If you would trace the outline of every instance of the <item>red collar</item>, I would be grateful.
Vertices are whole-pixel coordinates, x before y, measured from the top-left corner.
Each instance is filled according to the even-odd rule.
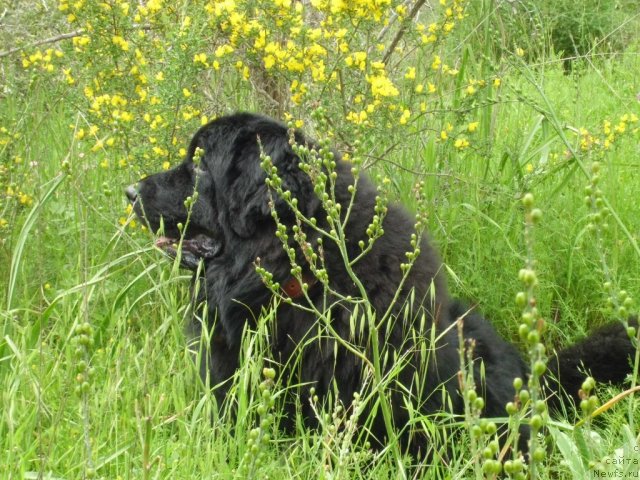
[[[281,288],[289,298],[293,299],[297,299],[303,296],[303,290],[301,282],[295,277],[290,277],[284,284]],[[302,282],[307,284],[309,288],[317,283],[317,278],[311,274],[302,274]]]

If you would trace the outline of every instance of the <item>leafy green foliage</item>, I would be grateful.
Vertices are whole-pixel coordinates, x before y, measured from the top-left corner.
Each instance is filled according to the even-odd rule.
[[[143,175],[178,163],[192,133],[211,117],[236,109],[269,111],[322,136],[347,159],[359,158],[372,175],[389,178],[384,187],[389,197],[428,214],[424,222],[444,256],[452,290],[478,305],[504,335],[516,342],[522,309],[511,301],[522,288],[516,277],[528,258],[535,262],[536,308],[547,324],[542,341],[549,348],[570,342],[618,311],[633,312],[629,298],[638,296],[637,151],[638,137],[637,46],[618,39],[635,24],[619,17],[627,9],[612,2],[507,2],[465,2],[311,1],[138,2],[82,0],[22,9],[15,1],[3,15],[0,106],[0,278],[4,279],[0,309],[0,471],[9,478],[243,478],[247,472],[257,477],[330,478],[391,478],[409,464],[420,478],[495,475],[502,456],[491,442],[495,426],[478,418],[482,406],[470,397],[466,428],[480,428],[476,444],[444,427],[460,420],[446,415],[417,419],[434,441],[436,456],[416,466],[416,460],[349,448],[357,425],[340,406],[318,406],[321,428],[310,432],[300,425],[290,439],[272,429],[270,413],[278,417],[278,386],[263,374],[264,331],[247,332],[243,367],[235,380],[237,417],[214,403],[191,360],[201,345],[189,345],[183,331],[187,310],[188,280],[151,248],[147,233],[129,213],[121,189]],[[577,429],[564,419],[548,421],[551,449],[539,463],[538,478],[583,477],[597,471],[614,471],[613,458],[638,459],[637,409],[633,399],[621,401],[595,421]],[[524,241],[522,196],[532,191],[544,218],[535,225],[536,242],[528,253]],[[553,44],[554,51],[589,59],[582,76],[568,81],[563,69],[545,57]],[[607,60],[592,55],[592,46],[604,39],[620,54]],[[528,469],[514,458],[503,469],[515,479]],[[614,390],[599,390],[603,399],[615,397]],[[598,182],[593,181],[593,164],[599,165]]]

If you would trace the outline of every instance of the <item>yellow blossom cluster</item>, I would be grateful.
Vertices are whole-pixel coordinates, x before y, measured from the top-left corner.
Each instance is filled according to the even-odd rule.
[[[585,151],[592,151],[597,149],[606,150],[610,149],[618,139],[625,135],[632,135],[636,136],[640,130],[639,119],[637,115],[633,113],[627,113],[620,116],[614,125],[611,120],[605,119],[599,132],[593,133],[585,128],[578,128],[577,133],[579,140],[580,150]]]
[[[429,15],[418,15],[402,0],[311,0],[307,3],[293,0],[215,0],[191,3],[178,10],[164,0],[109,0],[59,0],[58,8],[78,33],[58,50],[35,51],[23,57],[24,67],[48,70],[74,93],[83,113],[81,124],[70,125],[78,148],[102,168],[142,168],[147,164],[168,168],[182,157],[181,148],[195,129],[228,108],[237,91],[250,91],[255,105],[239,105],[234,108],[258,108],[302,124],[311,108],[322,107],[347,138],[361,127],[393,130],[394,134],[416,128],[416,119],[444,110],[443,98],[454,90],[471,101],[483,87],[499,87],[500,79],[476,80],[459,79],[459,59],[447,49],[447,38],[464,18],[465,0],[439,0]],[[469,147],[478,122],[467,125],[445,126],[437,137],[444,144],[463,151]],[[52,61],[65,58],[60,69]]]
[[[0,230],[7,230],[10,225],[7,215],[11,218],[11,214],[12,210],[31,207],[34,203],[34,196],[28,191],[34,187],[30,182],[28,176],[29,169],[25,169],[26,165],[22,156],[18,154],[17,144],[20,140],[22,136],[19,132],[11,132],[6,126],[0,126],[0,157],[2,161],[0,164]],[[0,235],[0,242],[4,239]]]
[[[22,59],[22,67],[26,69],[35,68],[48,72],[52,72],[57,69],[55,60],[64,57],[64,52],[58,49],[49,48],[43,51],[38,49],[29,55],[23,54]]]
[[[440,17],[428,25],[415,21],[402,24],[400,19],[407,14],[406,4],[392,0],[357,0],[349,2],[338,0],[314,0],[309,3],[278,0],[261,2],[258,10],[251,1],[227,0],[214,2],[205,8],[210,22],[225,34],[215,47],[214,54],[220,65],[242,61],[243,77],[261,86],[265,77],[278,79],[287,86],[284,110],[303,111],[306,104],[319,103],[336,113],[341,112],[345,121],[352,124],[386,125],[390,122],[400,125],[411,125],[412,111],[425,113],[429,107],[426,97],[419,100],[415,107],[416,97],[435,93],[437,79],[422,61],[408,64],[401,75],[391,69],[389,59],[404,52],[405,42],[423,41],[432,45],[430,54],[432,69],[453,77],[458,74],[458,70],[444,63],[435,51],[440,41],[454,29],[455,22],[464,18],[464,2],[460,0],[441,0]],[[371,32],[397,31],[406,28],[403,42],[390,44],[393,34],[379,35],[378,42],[370,43]],[[204,53],[199,53],[192,60],[205,67],[209,65]],[[326,102],[327,92],[332,92],[332,102]],[[272,97],[282,101],[282,91]],[[405,61],[410,62],[417,58],[407,56]]]

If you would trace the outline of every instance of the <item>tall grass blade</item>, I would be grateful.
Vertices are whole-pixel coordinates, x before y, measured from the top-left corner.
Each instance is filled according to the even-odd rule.
[[[49,188],[29,213],[25,222],[19,234],[11,260],[9,278],[6,301],[6,309],[11,311],[12,302],[20,266],[25,245],[29,234],[40,212],[51,196],[57,189],[67,175],[61,173],[51,181]]]

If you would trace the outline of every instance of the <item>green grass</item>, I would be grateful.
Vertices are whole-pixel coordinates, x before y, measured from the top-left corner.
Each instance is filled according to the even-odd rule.
[[[300,428],[292,435],[272,430],[273,441],[262,448],[262,463],[256,468],[247,447],[248,434],[258,424],[257,403],[262,367],[258,334],[247,338],[247,348],[257,353],[244,362],[236,392],[239,408],[237,417],[219,409],[198,377],[183,329],[188,317],[188,279],[152,248],[147,234],[118,224],[126,204],[122,189],[137,178],[138,169],[98,168],[100,158],[82,157],[68,126],[85,121],[66,101],[64,90],[36,80],[24,95],[1,99],[0,117],[6,127],[22,136],[0,152],[3,165],[11,165],[16,155],[23,161],[10,167],[10,181],[19,182],[35,198],[32,207],[20,206],[14,199],[3,195],[0,211],[10,224],[0,232],[0,276],[3,295],[0,301],[0,478],[81,478],[94,468],[97,478],[246,478],[251,472],[257,478],[396,478],[401,472],[391,454],[374,455],[347,444],[338,457],[340,437],[326,425],[315,432]],[[506,337],[517,343],[519,311],[513,300],[520,287],[516,273],[524,265],[522,193],[532,191],[545,219],[534,230],[539,306],[549,323],[548,348],[571,343],[614,315],[607,313],[601,258],[603,254],[614,282],[636,297],[640,291],[640,256],[634,244],[640,231],[638,216],[638,133],[623,136],[602,160],[602,190],[620,220],[604,233],[603,248],[598,248],[587,228],[589,212],[582,201],[588,180],[562,142],[565,135],[573,149],[578,147],[567,127],[597,129],[606,117],[614,123],[624,113],[638,113],[638,51],[631,49],[626,55],[588,67],[579,77],[564,76],[559,62],[532,71],[522,65],[511,69],[504,80],[514,94],[484,111],[491,121],[485,144],[458,156],[416,134],[394,149],[388,159],[408,169],[437,173],[423,177],[430,204],[430,232],[450,271],[450,290],[478,306]],[[573,435],[570,422],[559,418],[552,431],[555,441],[541,478],[576,478],[593,472],[580,459],[606,464],[617,448],[625,448],[626,458],[638,460],[638,414],[628,415],[637,403],[622,402],[590,426]],[[424,419],[441,445],[451,445],[449,465],[408,471],[417,478],[460,478],[473,476],[469,446],[443,429],[437,417]],[[413,209],[411,189],[416,177],[389,163],[376,167],[393,177],[396,197]],[[86,390],[77,393],[79,365],[84,360],[93,371]],[[78,348],[76,326],[91,324],[93,344]],[[228,106],[248,108],[246,97],[240,93]],[[617,393],[605,387],[601,391],[603,400]],[[579,159],[587,165],[592,159],[582,154]]]

